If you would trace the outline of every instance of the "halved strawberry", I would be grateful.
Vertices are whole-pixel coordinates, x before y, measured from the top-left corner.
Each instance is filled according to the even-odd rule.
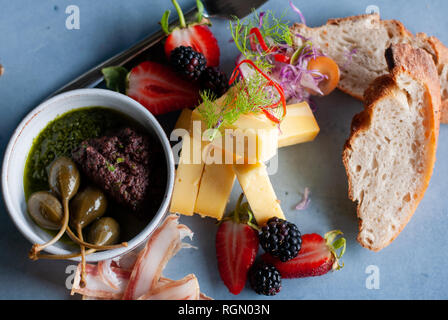
[[[240,196],[236,208],[229,217],[223,220],[219,227],[216,237],[216,252],[219,272],[222,280],[232,294],[238,295],[244,287],[247,279],[247,275],[250,268],[254,262],[258,251],[259,242],[258,237],[258,233],[254,226],[251,226],[251,222],[252,216],[247,204],[241,205],[242,196]],[[244,213],[250,215],[245,223],[241,220]]]
[[[180,109],[197,105],[199,98],[199,89],[196,85],[181,78],[172,70],[168,67],[155,62],[145,61],[131,70],[128,76],[128,82],[126,94],[139,102],[155,115],[161,114]]]
[[[197,22],[194,23],[187,26],[181,9],[176,0],[172,0],[179,17],[180,27],[170,30],[168,26],[169,25],[168,20],[170,13],[169,9],[165,12],[160,23],[164,32],[168,35],[166,40],[164,49],[167,58],[169,59],[172,50],[180,46],[190,46],[196,51],[201,52],[205,57],[207,61],[207,66],[215,67],[219,66],[220,50],[218,43],[212,32],[206,24],[210,24],[207,19],[203,19],[202,14],[203,7],[200,1],[198,1],[198,11]]]
[[[298,278],[314,276],[319,276],[325,274],[331,270],[337,270],[343,267],[338,262],[345,252],[346,242],[344,238],[335,239],[337,236],[342,234],[342,232],[338,230],[327,232],[324,238],[318,234],[308,234],[302,235],[302,246],[298,255],[293,259],[286,262],[281,262],[279,259],[267,254],[262,255],[262,259],[266,262],[274,265],[279,271],[283,279],[284,278]],[[336,251],[341,249],[338,255]]]

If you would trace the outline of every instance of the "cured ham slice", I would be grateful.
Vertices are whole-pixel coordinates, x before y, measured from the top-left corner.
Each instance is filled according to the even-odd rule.
[[[72,296],[75,293],[91,297],[106,299],[120,299],[122,296],[127,284],[128,284],[131,273],[130,271],[121,269],[116,267],[110,267],[111,271],[116,279],[117,288],[115,289],[103,281],[97,266],[90,264],[86,264],[86,286],[82,288],[80,285],[81,264],[79,263],[75,276],[71,292]]]
[[[192,274],[191,274],[180,280],[173,280],[162,276],[155,289],[150,293],[148,293],[139,298],[139,300],[196,300],[213,300],[213,299],[200,292],[198,294],[199,289],[199,285],[196,277]],[[80,288],[79,285],[74,286],[72,290],[72,294],[76,293],[83,294],[82,300],[112,300],[121,299],[130,276],[130,271],[124,271],[112,266],[111,269],[122,282],[118,288],[123,290],[121,292],[112,290],[106,287],[106,283],[101,284],[102,279],[99,275],[99,271],[96,270],[97,266],[88,264],[87,267],[87,274],[89,279],[85,288]],[[92,278],[96,281],[91,281]]]
[[[151,291],[158,283],[164,268],[169,260],[183,247],[181,240],[187,236],[192,238],[193,232],[187,227],[178,223],[179,216],[175,215],[169,215],[160,227],[156,230],[148,241],[145,247],[139,254],[132,271],[130,279],[123,296],[123,300],[132,300],[137,299],[141,296]]]
[[[138,253],[143,249],[143,245],[141,248],[139,247],[136,249],[123,255],[116,258],[112,259],[113,263],[111,264],[123,269],[132,271],[138,256]]]
[[[200,293],[199,300],[213,300],[213,298],[209,297],[206,295],[202,293]]]
[[[172,280],[161,276],[162,272],[168,261],[182,248],[192,248],[190,244],[181,242],[186,237],[192,238],[193,232],[186,226],[178,223],[179,215],[169,215],[159,228],[155,231],[144,247],[140,248],[114,259],[102,261],[96,265],[86,264],[86,285],[83,289],[79,286],[81,269],[79,265],[76,273],[72,293],[82,294],[84,300],[132,299],[146,299],[163,300],[167,299],[184,300],[212,300],[200,292],[198,280],[192,273],[180,280]]]
[[[200,296],[199,284],[197,279],[195,275],[190,274],[180,280],[176,280],[164,281],[165,283],[159,285],[154,289],[150,292],[140,297],[138,300],[198,300]]]
[[[118,290],[120,284],[120,280],[114,271],[112,270],[111,265],[113,261],[109,259],[110,260],[105,260],[98,262],[97,267],[99,275],[102,281],[113,289]]]

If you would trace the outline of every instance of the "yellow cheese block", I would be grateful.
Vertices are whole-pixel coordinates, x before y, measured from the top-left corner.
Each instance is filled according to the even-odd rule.
[[[305,101],[300,103],[287,106],[287,113],[280,125],[280,130],[278,142],[278,147],[283,147],[301,143],[311,141],[316,137],[320,130],[313,113],[309,106]]]
[[[267,173],[266,166],[262,163],[258,163],[256,164],[234,165],[234,170],[238,180],[252,210],[257,223],[261,226],[265,224],[269,218],[274,216],[285,219],[283,212]]]
[[[233,170],[233,166],[230,164],[206,164],[202,176],[198,195],[195,206],[194,212],[204,216],[212,217],[221,220],[224,214],[226,206],[232,190],[235,178],[235,174]],[[214,151],[221,153],[221,150],[215,150]]]
[[[186,215],[193,215],[197,196],[199,191],[200,183],[205,163],[202,160],[200,154],[203,147],[200,142],[195,141],[188,135],[183,136],[183,146],[178,166],[176,173],[170,209],[170,212],[179,213]]]
[[[233,124],[220,127],[220,136],[216,136],[211,143],[215,146],[222,149],[230,155],[228,158],[230,162],[243,163],[254,163],[266,161],[276,155],[278,147],[278,129],[275,123],[266,118],[263,114],[242,114]],[[190,130],[192,136],[196,139],[208,138],[202,134],[207,130],[206,124],[202,121],[202,117],[200,111],[204,106],[200,105],[192,112]],[[225,95],[217,100],[217,103],[221,103],[225,100]]]
[[[287,113],[280,125],[280,132],[278,135],[278,148],[284,147],[314,140],[320,130],[311,108],[309,106],[305,101],[300,103],[287,106]],[[184,109],[179,117],[175,128],[180,128],[189,129],[192,115],[192,110],[188,109]],[[186,124],[188,120],[188,125]]]
[[[193,110],[187,108],[183,108],[177,120],[175,125],[175,129],[182,129],[189,130],[190,126],[192,112]]]
[[[194,212],[204,216],[213,217],[220,220],[224,213],[235,179],[235,172],[257,220],[261,225],[273,216],[284,218],[281,208],[267,174],[265,166],[258,161],[254,164],[246,164],[256,161],[245,159],[231,150],[237,150],[237,141],[234,136],[225,136],[220,139],[228,139],[227,143],[233,146],[218,154],[217,140],[211,145],[206,141],[196,142],[193,147],[191,139],[187,134],[184,143],[180,162],[177,172],[170,211],[190,215]],[[277,145],[282,147],[313,140],[320,131],[312,111],[306,102],[287,106],[287,114],[280,126],[280,134],[275,127],[276,135],[268,131],[259,131],[256,139],[265,141],[265,145]],[[183,109],[176,124],[176,128],[189,130],[201,136],[205,128],[198,110]],[[257,119],[258,116],[248,115],[243,115],[240,122],[232,127],[238,129],[242,128],[249,129],[259,128],[264,126],[265,119]],[[267,158],[271,156],[264,146],[258,147],[257,157]],[[235,163],[243,159],[245,164],[229,165],[215,163],[229,163],[229,159]],[[202,127],[193,127],[193,120],[199,120]],[[222,162],[211,163],[212,159],[218,159]],[[247,140],[242,150],[247,150]],[[198,144],[201,149],[198,153]],[[262,151],[267,151],[264,155]],[[266,143],[270,139],[270,143]]]

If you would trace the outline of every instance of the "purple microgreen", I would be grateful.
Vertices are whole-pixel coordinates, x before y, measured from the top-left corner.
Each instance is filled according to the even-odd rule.
[[[306,210],[309,205],[311,200],[310,197],[310,191],[308,187],[306,187],[303,194],[301,202],[296,205],[295,209],[298,210]]]
[[[299,15],[301,22],[305,25],[306,25],[306,21],[304,16],[300,10],[291,2],[293,1],[289,1],[289,4],[293,11],[294,11]]]
[[[260,12],[259,17],[259,23],[258,27],[261,29],[263,25],[263,17],[265,16],[266,12]]]

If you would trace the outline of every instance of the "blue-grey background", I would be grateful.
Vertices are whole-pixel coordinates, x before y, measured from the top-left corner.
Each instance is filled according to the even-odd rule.
[[[340,156],[343,144],[348,135],[351,117],[362,109],[362,104],[338,91],[319,100],[316,116],[321,127],[321,133],[314,142],[282,149],[279,154],[279,171],[271,178],[287,218],[298,224],[303,233],[317,232],[322,234],[331,229],[343,229],[348,240],[347,251],[344,257],[345,267],[340,271],[317,278],[284,280],[282,291],[272,299],[448,299],[448,262],[446,232],[448,225],[446,192],[448,167],[448,125],[441,125],[438,159],[430,186],[414,217],[396,241],[380,252],[375,253],[362,248],[356,241],[357,222],[355,216],[355,206],[347,198],[346,179]],[[0,81],[0,147],[1,157],[11,134],[22,118],[54,90],[101,61],[125,49],[158,28],[158,21],[166,8],[173,9],[169,0],[58,0],[0,0],[0,62],[6,70]],[[0,299],[70,299],[66,284],[66,268],[71,262],[59,261],[30,261],[26,256],[31,244],[16,230],[7,213],[2,199],[0,206]],[[377,5],[383,19],[399,19],[412,32],[424,32],[436,36],[448,45],[448,1],[441,1],[315,0],[311,1],[295,0],[295,5],[300,8],[311,26],[323,24],[329,18],[365,13],[367,5]],[[195,233],[193,243],[199,250],[183,250],[170,262],[165,271],[166,276],[179,279],[188,273],[196,273],[203,292],[216,299],[261,299],[266,297],[257,295],[248,287],[238,297],[229,294],[219,278],[215,259],[214,238],[216,227],[213,220],[196,217],[182,217],[181,221],[191,227]],[[213,31],[221,44],[221,67],[230,73],[237,52],[233,44],[228,41],[230,37],[225,20],[214,20]],[[80,30],[67,30],[65,8],[72,4],[80,7]],[[271,0],[260,9],[274,9],[278,13],[288,10],[287,19],[297,22],[298,16],[289,9],[288,0]],[[380,289],[366,289],[366,267],[376,265],[380,272]],[[305,187],[312,190],[311,206],[305,211],[297,211],[293,209]],[[185,10],[194,4],[194,0],[179,0]],[[240,190],[236,182],[230,207]]]

